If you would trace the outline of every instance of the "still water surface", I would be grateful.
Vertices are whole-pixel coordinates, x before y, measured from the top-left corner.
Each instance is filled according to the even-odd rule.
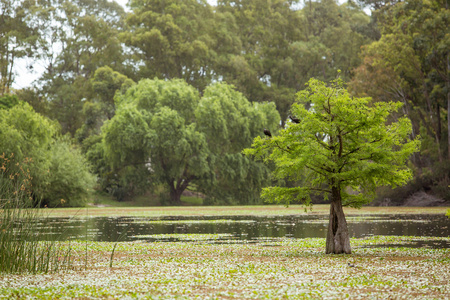
[[[221,236],[218,240],[217,236],[209,242],[254,242],[282,237],[297,238],[303,238],[326,237],[328,220],[327,216],[280,216],[266,217],[244,216],[215,216],[213,217],[175,217],[153,218],[117,217],[113,218],[99,217],[83,219],[63,218],[50,218],[40,223],[42,229],[61,239],[103,241],[113,242],[118,241],[176,241],[181,238],[176,234],[188,234],[189,239],[183,236],[183,241],[196,240],[196,236],[212,234]],[[351,237],[359,238],[371,235],[421,236],[432,237],[450,237],[450,220],[442,215],[405,215],[404,216],[394,215],[374,215],[348,216],[347,221]],[[450,242],[446,241],[437,241],[427,246],[443,248],[450,248]],[[415,246],[423,246],[419,241]]]

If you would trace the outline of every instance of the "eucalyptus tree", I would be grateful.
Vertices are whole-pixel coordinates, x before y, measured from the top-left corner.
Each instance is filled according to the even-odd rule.
[[[0,96],[10,93],[15,77],[14,71],[19,59],[29,58],[34,59],[39,57],[38,49],[42,47],[44,43],[39,31],[43,27],[40,27],[41,23],[38,18],[39,10],[32,1],[20,0],[1,0],[0,3]],[[26,67],[33,68],[31,64]]]
[[[275,102],[283,120],[287,117],[287,113],[290,105],[293,101],[293,95],[297,91],[296,86],[289,84],[294,74],[291,56],[292,52],[290,47],[296,41],[300,40],[302,29],[300,25],[300,14],[291,7],[299,1],[287,1],[283,0],[271,1],[262,0],[254,1],[245,0],[235,1],[222,0],[217,2],[217,12],[232,15],[237,28],[235,34],[240,38],[241,48],[238,53],[230,53],[226,61],[219,62],[218,68],[223,80],[234,85],[252,102],[274,101]]]
[[[107,66],[105,66],[97,69],[90,80],[90,84],[92,88],[92,94],[89,100],[85,100],[83,106],[82,111],[84,123],[76,132],[75,136],[80,143],[91,136],[100,134],[100,129],[105,120],[111,119],[115,113],[115,108],[114,97],[116,93],[123,93],[134,84],[133,80]],[[88,145],[83,145],[84,150],[87,151]],[[91,144],[92,141],[88,141],[87,144]]]
[[[311,194],[318,193],[331,201],[326,247],[326,253],[351,253],[349,237],[343,206],[358,207],[369,203],[377,187],[383,185],[399,186],[405,184],[412,176],[411,170],[406,167],[406,163],[411,154],[418,150],[419,140],[410,140],[411,122],[406,118],[399,118],[397,122],[388,122],[389,115],[400,108],[401,103],[387,102],[372,103],[370,98],[353,98],[344,87],[341,80],[332,81],[331,86],[312,78],[308,83],[307,88],[297,94],[297,100],[291,110],[300,121],[299,123],[291,123],[277,135],[270,138],[255,138],[252,148],[246,149],[245,153],[274,163],[276,167],[275,175],[281,178],[302,179],[305,185],[294,187],[270,187],[263,190],[263,197],[271,201],[290,203],[295,200],[301,200],[308,206],[311,202]],[[305,108],[306,103],[310,103],[310,109]]]
[[[122,39],[133,51],[139,67],[138,74],[139,78],[163,78],[168,79],[181,78],[190,84],[200,89],[204,89],[210,82],[213,75],[212,62],[215,54],[211,47],[215,44],[209,33],[214,25],[214,17],[212,7],[204,0],[176,0],[162,1],[152,0],[148,1],[138,0],[132,0],[129,4],[132,11],[128,14],[126,19],[129,29],[121,35]]]
[[[424,138],[431,142],[425,151],[429,159],[441,165],[443,161],[450,159],[450,152],[444,153],[450,150],[450,137],[445,137],[443,128],[450,133],[450,118],[443,116],[449,112],[450,99],[449,54],[448,28],[450,23],[450,12],[445,2],[435,1],[410,1],[394,3],[375,12],[377,16],[382,35],[380,40],[364,48],[363,55],[363,64],[355,71],[355,79],[352,85],[355,91],[364,93],[382,101],[387,98],[394,98],[405,103],[405,109],[413,121],[416,135],[422,129]]]
[[[97,69],[94,74],[93,78],[91,80],[94,92],[96,93],[99,103],[101,103],[106,119],[110,119],[114,116],[115,110],[114,97],[117,91],[123,93],[130,87],[134,84],[133,80],[129,79],[126,75],[120,73],[107,66],[105,66]]]
[[[63,133],[69,133],[73,135],[82,125],[84,121],[82,110],[84,101],[92,99],[94,93],[90,80],[99,67],[108,66],[122,73],[126,73],[130,69],[125,62],[125,55],[117,34],[125,28],[123,21],[125,13],[122,7],[114,1],[100,0],[102,1],[86,0],[64,1],[47,1],[46,7],[48,12],[46,18],[48,25],[41,33],[48,43],[43,51],[45,71],[39,80],[39,88],[50,104],[49,116],[59,121],[62,127]]]
[[[241,40],[242,48],[240,52],[229,56],[228,60],[221,65],[221,73],[225,81],[234,84],[252,101],[275,101],[283,122],[288,118],[290,106],[294,101],[294,93],[302,89],[309,78],[314,77],[325,80],[335,77],[338,69],[343,70],[344,77],[350,77],[351,70],[359,64],[359,59],[358,55],[361,45],[368,43],[370,38],[363,29],[370,23],[370,18],[360,9],[350,4],[339,5],[334,1],[327,0],[319,1],[310,1],[304,4],[299,1],[278,0],[274,1],[260,0],[255,1],[247,0],[232,1],[224,0],[217,2],[217,12],[228,13],[232,15],[238,28],[237,34]]]

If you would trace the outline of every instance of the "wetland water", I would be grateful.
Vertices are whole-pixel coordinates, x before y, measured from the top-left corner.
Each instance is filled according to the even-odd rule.
[[[257,217],[253,216],[177,217],[148,218],[120,217],[115,218],[99,217],[82,219],[74,218],[49,218],[39,223],[41,229],[63,240],[86,240],[114,242],[119,241],[131,241],[138,240],[151,242],[158,241],[166,242],[182,240],[187,242],[199,240],[210,243],[235,243],[268,241],[279,238],[326,238],[328,220],[327,216],[301,216],[287,216]],[[429,237],[450,237],[450,221],[445,215],[376,215],[346,216],[351,237],[359,238],[372,235],[383,235]],[[425,243],[416,240],[407,246],[418,247],[450,248],[450,240],[437,240]]]

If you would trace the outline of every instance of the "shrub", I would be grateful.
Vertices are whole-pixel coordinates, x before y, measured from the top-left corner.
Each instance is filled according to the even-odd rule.
[[[95,181],[95,177],[90,173],[88,163],[78,148],[74,147],[67,138],[62,138],[55,141],[50,147],[50,152],[47,184],[42,194],[43,204],[49,207],[70,206],[85,206],[88,194],[88,190],[94,187]]]
[[[84,206],[87,190],[93,185],[94,178],[90,173],[86,162],[79,150],[72,146],[68,138],[58,138],[58,125],[47,118],[35,112],[31,106],[26,103],[20,103],[9,109],[0,109],[0,153],[14,153],[14,161],[21,162],[27,157],[31,159],[27,167],[31,176],[33,197],[42,200],[42,204],[52,206],[61,206],[62,202],[67,206]]]

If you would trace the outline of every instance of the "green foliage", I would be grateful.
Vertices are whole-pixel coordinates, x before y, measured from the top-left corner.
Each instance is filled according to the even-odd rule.
[[[114,97],[117,91],[124,93],[126,90],[134,84],[134,82],[126,76],[114,70],[107,66],[101,67],[96,70],[92,79],[93,89],[98,96],[99,94],[99,99],[107,119],[111,119],[114,114],[115,110]]]
[[[48,116],[52,119],[57,120],[60,124],[62,133],[64,134],[68,133],[72,135],[83,125],[84,121],[83,111],[84,101],[89,98],[91,98],[92,92],[92,88],[89,81],[85,78],[80,76],[68,82],[60,78],[54,78],[51,83],[44,87],[44,93],[48,95],[49,107],[49,112]]]
[[[307,85],[307,89],[297,94],[297,101],[292,108],[293,114],[300,119],[300,123],[289,123],[280,134],[269,139],[258,137],[254,140],[253,147],[243,152],[249,155],[253,155],[266,161],[273,161],[276,166],[275,176],[294,180],[303,179],[304,186],[287,188],[277,187],[263,189],[263,197],[271,201],[290,203],[295,200],[302,200],[309,205],[311,193],[319,193],[327,197],[335,188],[341,193],[343,204],[353,207],[358,207],[369,202],[377,186],[384,185],[399,186],[405,184],[411,177],[411,172],[405,165],[410,155],[418,150],[419,140],[410,140],[411,124],[407,118],[401,118],[396,122],[386,122],[389,115],[400,108],[401,103],[385,102],[371,103],[369,98],[360,98],[352,97],[343,86],[343,82],[339,79],[332,82],[331,86],[312,78]],[[311,108],[305,109],[306,103]]]
[[[42,204],[50,207],[69,206],[82,207],[86,205],[86,200],[88,193],[93,187],[95,180],[94,176],[90,173],[89,166],[86,160],[81,153],[79,149],[74,147],[67,138],[61,138],[56,140],[51,144],[49,152],[49,166],[46,187],[42,194],[43,200]]]
[[[431,169],[449,159],[449,122],[448,111],[450,82],[447,75],[449,11],[443,2],[415,0],[406,2],[358,1],[376,9],[370,18],[354,1],[342,4],[329,0],[310,1],[305,3],[295,0],[221,0],[214,8],[206,1],[180,1],[132,0],[128,14],[115,1],[73,0],[50,1],[4,0],[0,2],[2,17],[0,35],[0,96],[12,92],[39,112],[59,122],[63,134],[70,133],[81,144],[84,154],[92,150],[92,159],[99,158],[104,149],[89,149],[105,121],[113,118],[116,109],[115,92],[123,93],[141,78],[157,78],[167,80],[182,78],[204,96],[213,81],[233,84],[252,103],[274,101],[284,126],[296,94],[311,77],[326,81],[336,76],[339,68],[345,81],[353,77],[352,92],[381,101],[400,101],[405,103],[400,112],[391,114],[392,121],[405,113],[412,120],[414,137],[421,135],[424,141],[420,153],[414,154],[413,163],[419,169]],[[214,180],[220,177],[220,182],[229,182],[230,186],[215,190],[222,195],[247,188],[230,182],[253,176],[258,187],[268,176],[248,159],[235,154],[219,155],[219,144],[231,151],[241,147],[249,135],[256,136],[267,125],[256,126],[260,131],[243,128],[244,124],[230,124],[233,128],[211,121],[210,128],[201,124],[188,104],[185,111],[193,116],[185,116],[179,102],[176,107],[163,103],[183,117],[186,124],[195,123],[202,127],[194,129],[203,132],[209,146],[216,147],[209,155],[222,165],[224,173],[204,183],[212,188]],[[149,183],[136,178],[136,174],[147,174],[148,170],[130,166],[121,169],[123,176],[116,177],[118,170],[112,171],[103,154],[101,161],[90,160],[101,172],[101,183],[126,198]],[[44,64],[45,72],[32,88],[15,91],[9,91],[16,76],[17,59],[26,58],[34,64]],[[231,136],[226,131],[235,132],[236,127],[243,129],[232,147],[217,138]],[[444,177],[436,179],[432,189],[441,194],[445,192],[439,185],[445,181]],[[234,118],[235,113],[224,110],[229,118]],[[7,101],[10,108],[15,102],[12,97]],[[372,45],[364,47],[360,57],[361,47],[375,40]],[[235,168],[252,172],[234,172]],[[8,139],[15,138],[11,131]],[[0,109],[5,106],[0,99]],[[215,138],[215,146],[209,143]],[[26,66],[32,71],[33,64]]]
[[[148,1],[136,0],[130,2],[131,11],[125,20],[129,28],[119,36],[133,52],[133,59],[139,67],[137,73],[140,78],[154,78],[167,79],[180,78],[202,91],[212,82],[223,81],[235,85],[251,102],[275,101],[283,122],[287,117],[290,107],[294,100],[294,94],[312,76],[327,79],[335,75],[338,68],[344,71],[345,76],[350,76],[352,69],[358,65],[360,47],[370,41],[373,35],[370,31],[370,19],[360,8],[353,4],[338,5],[335,1],[324,1],[310,2],[301,9],[299,1],[278,0],[274,1],[258,0],[218,1],[216,8],[212,7],[205,1]]]
[[[283,122],[287,119],[291,105],[294,101],[294,94],[312,77],[327,80],[336,76],[338,68],[343,70],[343,76],[349,78],[353,68],[359,64],[358,54],[360,47],[371,40],[370,36],[362,29],[368,26],[370,21],[368,16],[358,8],[349,4],[338,5],[336,1],[311,1],[304,6],[298,1],[291,1],[279,0],[274,1],[258,0],[249,0],[231,1],[218,1],[217,12],[232,14],[235,20],[229,20],[230,24],[236,23],[235,29],[230,25],[229,34],[237,36],[241,43],[240,51],[228,53],[218,63],[219,74],[223,76],[224,80],[235,85],[250,101],[275,101]]]
[[[102,129],[106,157],[110,160],[115,176],[125,181],[120,185],[126,188],[132,182],[143,182],[140,186],[148,188],[151,183],[162,183],[168,188],[170,204],[180,204],[181,193],[189,186],[194,186],[209,197],[210,202],[221,201],[238,201],[242,203],[250,203],[258,200],[260,187],[267,182],[267,168],[261,164],[254,162],[240,153],[244,147],[248,147],[253,137],[261,133],[264,126],[272,127],[275,133],[279,117],[274,105],[261,103],[252,105],[242,94],[225,84],[214,84],[206,89],[201,100],[198,92],[182,80],[142,80],[122,94],[116,94],[117,113]],[[129,179],[131,175],[136,176],[134,180]],[[140,180],[136,179],[138,173]]]
[[[36,13],[34,7],[29,1],[23,0],[0,0],[1,21],[0,32],[0,97],[11,93],[11,88],[15,78],[15,73],[13,68],[19,59],[24,58],[35,58],[39,57],[36,50],[41,46],[43,41],[40,37],[38,30],[39,26],[39,22],[35,22]]]
[[[214,158],[215,177],[212,182],[203,183],[203,188],[208,196],[208,201],[213,203],[223,201],[230,203],[250,204],[259,202],[259,195],[261,187],[269,183],[269,171],[267,167],[246,157],[241,154],[242,149],[250,146],[254,136],[262,135],[262,128],[269,128],[275,133],[279,126],[280,117],[273,103],[251,103],[240,93],[230,86],[225,84],[214,84],[206,88],[196,112],[197,122],[200,129],[206,136],[209,148]]]
[[[52,122],[48,119],[34,112],[30,105],[26,103],[21,103],[8,110],[0,110],[0,152],[5,153],[14,153],[17,159],[21,160],[28,156],[39,156],[48,146],[57,130],[56,124]]]
[[[130,88],[125,94],[118,96],[117,101],[118,108],[116,114],[110,121],[106,122],[103,129],[106,152],[116,170],[123,170],[127,168],[144,170],[148,173],[152,173],[153,181],[165,183],[170,191],[172,204],[179,204],[181,194],[191,182],[206,176],[209,169],[207,146],[204,136],[196,130],[196,125],[192,123],[195,110],[199,100],[198,92],[181,80],[166,81],[160,80],[141,80],[138,84]]]
[[[49,116],[59,121],[61,125],[63,134],[69,133],[73,136],[84,123],[84,117],[82,113],[84,102],[95,97],[91,79],[98,68],[108,65],[118,71],[126,72],[127,66],[124,62],[125,57],[118,35],[124,25],[122,19],[124,12],[122,7],[113,1],[102,0],[98,1],[90,0],[63,0],[56,2],[41,2],[37,6],[42,12],[39,20],[44,23],[53,25],[42,28],[38,31],[46,43],[41,54],[45,59],[46,63],[45,70],[39,81],[39,89],[41,94],[45,95],[49,102]]]
[[[379,9],[373,13],[378,19],[382,35],[380,40],[363,48],[363,63],[355,72],[355,77],[352,83],[352,88],[355,93],[371,96],[378,101],[396,100],[404,103],[403,110],[411,119],[413,127],[413,136],[421,134],[423,141],[420,153],[414,155],[413,162],[418,169],[417,176],[428,172],[427,169],[435,169],[438,165],[446,164],[450,157],[449,146],[450,141],[448,137],[450,122],[449,113],[450,95],[450,80],[448,75],[449,67],[448,62],[449,58],[448,50],[450,43],[448,36],[448,29],[450,22],[450,12],[445,2],[413,0],[386,6],[375,6]],[[438,191],[435,195],[439,196],[443,195],[443,190],[439,191],[441,186],[447,186],[449,182],[448,174],[443,173],[441,178],[434,177],[435,186],[431,189]]]
[[[29,88],[25,88],[18,90],[16,90],[15,93],[20,100],[29,104],[33,107],[34,111],[41,114],[45,116],[49,116],[49,104],[46,97],[43,95],[41,95],[39,90],[35,88],[31,87],[27,87]]]
[[[109,120],[114,116],[116,108],[115,109],[114,97],[116,93],[123,93],[135,83],[126,76],[114,70],[107,66],[96,69],[93,77],[90,81],[90,85],[92,85],[93,94],[90,100],[84,102],[82,110],[82,114],[84,119],[84,124],[76,132],[75,137],[79,143],[83,143],[85,139],[93,135],[100,135],[100,129],[105,120]]]
[[[0,98],[0,109],[8,109],[18,104],[19,102],[19,100],[17,96],[15,95],[5,95],[1,97]]]
[[[215,53],[212,48],[215,39],[210,34],[211,28],[215,28],[212,7],[204,0],[183,0],[151,1],[134,0],[129,4],[133,12],[127,15],[126,21],[130,29],[121,35],[123,41],[128,45],[136,49],[135,54],[144,65],[139,68],[140,78],[151,78],[155,77],[168,79],[181,78],[190,84],[202,90],[210,82],[214,71],[212,69]]]
[[[56,140],[56,135],[58,131],[56,124],[44,117],[34,112],[30,105],[26,103],[21,103],[8,110],[0,110],[0,153],[13,154],[17,163],[27,160],[33,161],[27,166],[31,175],[33,197],[44,204],[56,206],[60,203],[60,199],[64,199],[67,206],[83,205],[82,199],[86,193],[86,189],[92,185],[93,178],[89,173],[86,163],[79,152],[66,140]]]

